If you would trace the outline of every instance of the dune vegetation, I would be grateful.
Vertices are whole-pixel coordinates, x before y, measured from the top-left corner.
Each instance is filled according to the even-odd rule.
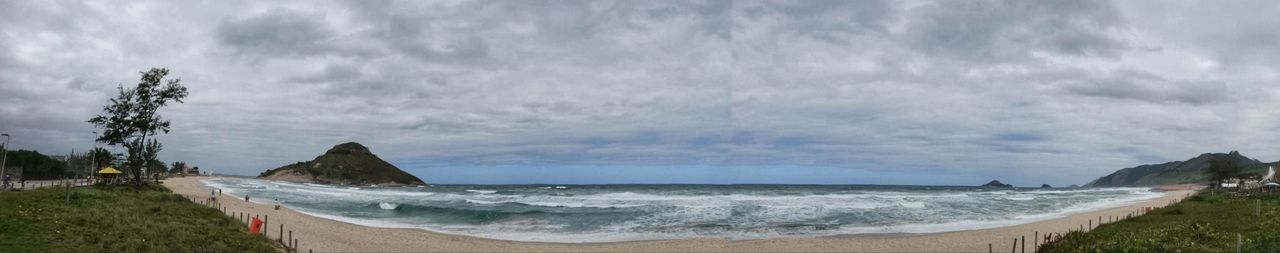
[[[1152,211],[1147,214],[1113,223],[1109,223],[1087,232],[1070,232],[1060,240],[1045,244],[1036,252],[1280,252],[1280,193],[1260,193],[1246,194],[1223,192],[1202,192],[1179,203]]]
[[[282,247],[264,237],[249,234],[243,224],[215,210],[190,201],[162,187],[154,185],[137,186],[102,186],[73,188],[69,201],[64,188],[52,187],[31,190],[0,193],[0,252],[282,252]]]

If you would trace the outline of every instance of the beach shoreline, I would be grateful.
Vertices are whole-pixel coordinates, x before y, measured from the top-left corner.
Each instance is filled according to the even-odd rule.
[[[417,228],[389,228],[360,225],[317,216],[282,207],[278,210],[273,209],[274,205],[244,201],[242,197],[224,196],[218,199],[228,212],[262,215],[268,218],[268,236],[274,239],[280,236],[279,223],[297,240],[301,251],[313,250],[317,252],[368,251],[385,252],[905,252],[986,252],[988,248],[1007,249],[1015,246],[1012,239],[1024,237],[1030,242],[1036,234],[1062,233],[1088,225],[1096,226],[1100,217],[1104,223],[1111,217],[1124,216],[1145,207],[1157,207],[1186,197],[1193,190],[1178,189],[1164,192],[1162,196],[1117,207],[1069,214],[1059,217],[1000,227],[932,233],[867,233],[811,237],[792,237],[757,239],[699,238],[580,243],[513,241],[443,233]],[[166,179],[164,185],[176,193],[199,200],[207,197],[211,188],[198,181],[215,177],[187,177]],[[1027,243],[1026,247],[1034,249],[1034,243]]]

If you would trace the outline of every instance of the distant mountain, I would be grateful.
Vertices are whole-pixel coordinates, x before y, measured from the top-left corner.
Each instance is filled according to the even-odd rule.
[[[370,152],[367,147],[357,143],[351,142],[337,145],[311,161],[295,163],[261,173],[258,177],[264,179],[297,182],[358,185],[425,185],[422,180],[386,162]]]
[[[1272,164],[1261,162],[1242,155],[1235,151],[1227,153],[1205,153],[1187,160],[1145,165],[1119,170],[1111,174],[1097,179],[1089,183],[1085,187],[1111,187],[1148,186],[1170,184],[1204,184],[1209,182],[1209,176],[1203,172],[1209,165],[1209,161],[1213,159],[1225,159],[1230,160],[1243,167],[1246,174],[1260,174],[1265,171],[1267,166]]]

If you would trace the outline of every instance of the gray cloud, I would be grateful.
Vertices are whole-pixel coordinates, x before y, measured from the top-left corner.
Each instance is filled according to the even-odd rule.
[[[1276,115],[1253,110],[1276,104],[1262,98],[1274,98],[1275,67],[1246,66],[1249,71],[1222,68],[1212,60],[1225,45],[1187,45],[1199,42],[1198,31],[1236,35],[1234,30],[1219,27],[1200,30],[1154,29],[1145,12],[1104,2],[1080,1],[1045,3],[990,1],[859,2],[856,7],[807,2],[791,3],[735,1],[734,130],[740,133],[733,160],[744,163],[825,164],[869,170],[1024,176],[1028,178],[1074,178],[1075,184],[1114,169],[1157,160],[1184,159],[1199,153],[1235,149],[1267,159],[1262,125],[1273,124],[1265,115]],[[797,135],[817,136],[816,141],[797,147],[772,145]],[[1174,15],[1184,22],[1215,18],[1211,15],[1189,17]],[[1257,126],[1227,125],[1233,121],[1258,122]],[[1141,151],[1113,152],[1115,147],[1136,147]],[[1177,8],[1163,12],[1201,12]],[[1262,53],[1277,47],[1273,45],[1254,50]],[[873,15],[857,14],[874,9]],[[1247,55],[1230,51],[1232,57]]]
[[[1085,80],[1066,85],[1066,89],[1071,92],[1082,95],[1152,102],[1153,103],[1187,103],[1196,105],[1223,101],[1231,98],[1228,87],[1225,83],[1218,81],[1193,81],[1171,80],[1148,73],[1121,70],[1117,73],[1101,77],[1097,79]]]
[[[361,141],[389,160],[416,165],[461,164],[815,166],[866,170],[988,177],[1009,175],[1015,183],[1078,183],[1116,168],[1234,149],[1267,161],[1276,139],[1266,134],[1280,128],[1276,59],[1279,52],[1275,2],[1238,2],[1209,8],[1192,3],[1077,1],[492,1],[66,2],[4,1],[0,11],[0,131],[15,134],[15,146],[59,153],[88,147],[93,129],[83,121],[96,113],[118,84],[133,85],[140,71],[153,66],[167,66],[192,89],[189,101],[161,112],[174,121],[174,133],[161,137],[167,148],[161,159],[184,160],[220,171],[248,174],[311,157],[337,142]]]
[[[290,57],[318,55],[331,50],[326,44],[331,40],[334,32],[324,21],[324,15],[310,15],[287,9],[272,9],[264,13],[243,19],[223,21],[216,29],[217,38],[219,42],[235,48],[242,54],[264,57]]]
[[[955,56],[963,59],[985,61],[1015,60],[1030,57],[1033,53],[1040,52],[1085,56],[1116,57],[1128,48],[1126,43],[1110,33],[1117,32],[1124,24],[1124,18],[1106,1],[1063,1],[1040,3],[1012,1],[941,1],[936,4],[922,7],[911,11],[912,19],[906,22],[905,38],[917,48],[929,53]]]

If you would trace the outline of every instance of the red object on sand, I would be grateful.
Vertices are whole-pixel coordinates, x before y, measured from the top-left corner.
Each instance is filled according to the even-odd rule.
[[[261,233],[261,229],[263,225],[263,221],[261,220],[256,216],[255,215],[252,220],[250,227],[250,232],[253,234],[259,234]]]

